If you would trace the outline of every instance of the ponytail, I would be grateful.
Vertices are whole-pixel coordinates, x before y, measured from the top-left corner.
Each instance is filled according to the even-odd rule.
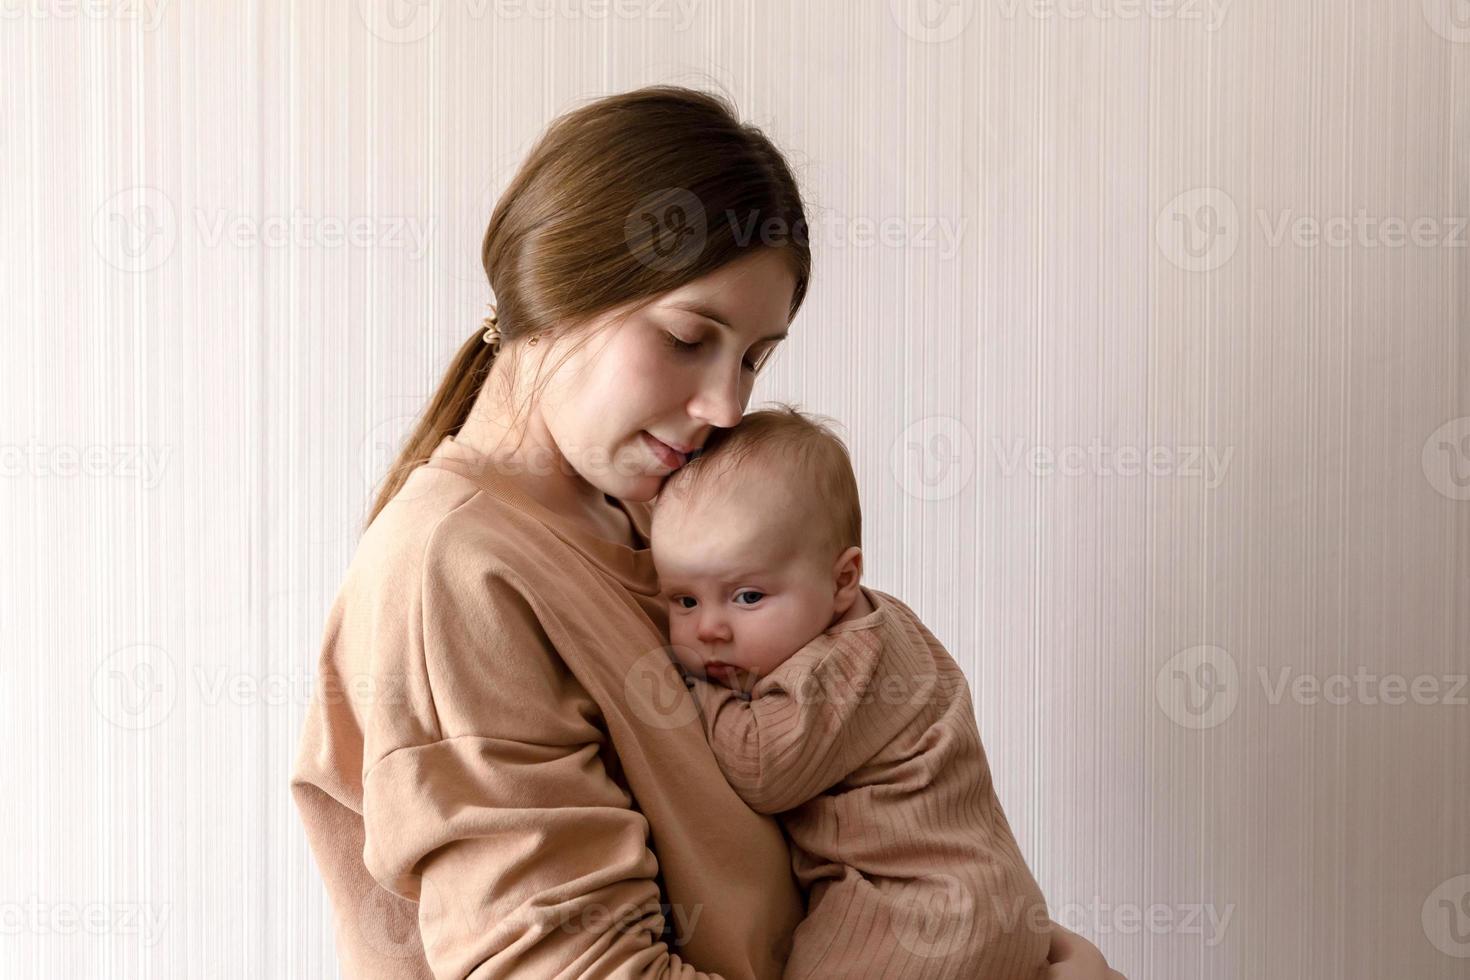
[[[493,363],[495,354],[490,344],[484,342],[480,328],[461,345],[422,417],[418,420],[378,491],[363,527],[363,532],[401,488],[414,468],[427,460],[445,436],[456,434],[467,419],[479,390]]]

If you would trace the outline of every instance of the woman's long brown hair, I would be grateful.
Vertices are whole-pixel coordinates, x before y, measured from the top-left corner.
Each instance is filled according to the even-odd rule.
[[[790,312],[793,317],[805,297],[811,264],[806,222],[797,183],[780,151],[758,128],[741,123],[730,101],[720,96],[677,86],[650,86],[593,101],[559,116],[546,130],[496,204],[483,240],[482,262],[495,298],[503,349],[530,335],[572,329],[606,311],[673,290],[760,247],[781,247],[792,262],[797,281]],[[428,405],[387,474],[364,524],[366,528],[446,435],[455,435],[465,422],[494,357],[478,328],[460,347]]]

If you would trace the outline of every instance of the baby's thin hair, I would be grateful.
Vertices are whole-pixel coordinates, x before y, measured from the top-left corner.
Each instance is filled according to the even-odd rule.
[[[834,419],[801,411],[789,403],[773,403],[770,407],[744,415],[734,427],[713,430],[701,452],[667,479],[654,505],[672,497],[686,498],[705,493],[724,493],[735,484],[723,478],[743,466],[758,466],[774,476],[773,485],[800,496],[793,503],[814,521],[820,521],[834,557],[849,546],[861,546],[861,508],[857,484],[847,446],[833,430]]]

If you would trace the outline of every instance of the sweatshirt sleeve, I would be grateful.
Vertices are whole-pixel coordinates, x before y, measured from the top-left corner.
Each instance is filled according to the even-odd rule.
[[[475,566],[466,549],[434,549],[431,542],[416,595],[404,601],[403,634],[392,635],[397,617],[380,616],[373,626],[373,690],[428,692],[427,696],[386,698],[370,714],[364,759],[364,864],[382,887],[415,903],[426,958],[436,978],[586,977],[720,980],[693,968],[665,945],[657,860],[648,846],[649,823],[605,766],[604,754],[612,752],[597,706],[550,643],[526,598],[505,572]]]
[[[875,630],[859,630],[821,635],[754,684],[748,696],[688,672],[686,681],[699,707],[709,744],[728,782],[754,811],[770,814],[791,810],[826,790],[862,766],[903,729],[913,714],[911,702],[890,695],[897,685],[885,683],[885,650]]]

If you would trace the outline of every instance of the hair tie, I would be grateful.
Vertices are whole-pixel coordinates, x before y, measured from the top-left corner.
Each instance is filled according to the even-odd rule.
[[[493,304],[486,304],[490,312],[482,319],[484,330],[482,341],[491,346],[492,352],[498,353],[501,345],[501,334],[498,322],[498,314]]]

